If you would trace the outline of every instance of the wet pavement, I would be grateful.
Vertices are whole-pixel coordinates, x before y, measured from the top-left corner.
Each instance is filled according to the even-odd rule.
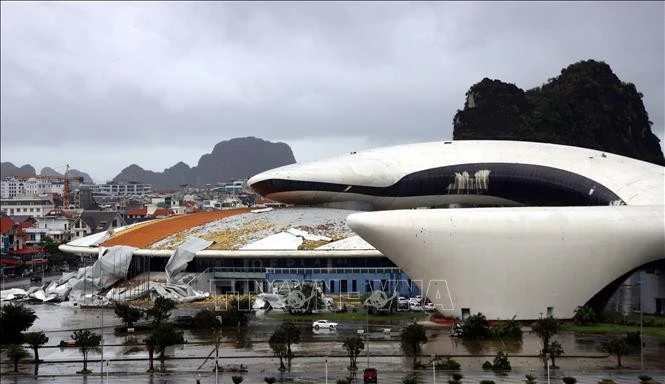
[[[30,331],[44,330],[50,340],[39,352],[42,362],[35,378],[32,363],[21,363],[19,375],[11,373],[12,367],[8,364],[1,365],[2,383],[194,383],[200,374],[202,383],[215,383],[214,359],[206,359],[214,349],[207,336],[185,331],[186,344],[167,349],[166,374],[146,374],[148,353],[141,345],[132,345],[131,339],[141,341],[146,335],[116,336],[112,328],[121,324],[110,308],[78,308],[52,304],[29,305],[39,317]],[[282,377],[286,382],[305,383],[324,383],[327,359],[328,382],[332,383],[347,375],[348,360],[342,347],[343,338],[365,327],[365,323],[342,322],[338,331],[313,331],[310,322],[302,322],[302,343],[295,345],[292,372],[282,374],[278,371],[279,361],[273,355],[266,341],[281,322],[262,315],[252,320],[249,331],[225,330],[223,342],[220,348],[220,365],[228,369],[242,365],[247,367],[243,383],[262,383],[265,376]],[[465,383],[493,380],[498,383],[524,383],[524,374],[534,374],[540,383],[547,382],[546,371],[536,356],[540,347],[538,337],[526,332],[521,343],[486,342],[482,343],[465,343],[449,336],[449,329],[428,330],[429,342],[423,345],[423,356],[452,355],[461,365]],[[560,334],[555,337],[563,346],[565,354],[556,361],[561,368],[551,372],[551,382],[561,382],[561,377],[569,375],[577,378],[579,383],[595,383],[604,378],[609,378],[618,383],[639,383],[640,359],[639,353],[623,357],[624,370],[616,370],[616,358],[607,356],[597,348],[606,337],[584,335]],[[410,371],[410,360],[401,356],[399,344],[399,323],[381,324],[371,323],[369,337],[369,365],[378,368],[381,383],[401,383],[401,379]],[[83,368],[82,355],[75,347],[59,347],[60,340],[67,340],[74,330],[88,327],[99,334],[103,320],[104,338],[103,359],[109,363],[102,366],[101,353],[91,353],[87,365],[94,372],[86,377],[75,373]],[[665,384],[665,339],[648,337],[644,354],[645,372]],[[514,370],[504,376],[482,370],[480,366],[486,359],[491,361],[498,350],[507,350]],[[426,369],[418,371],[423,383],[436,383],[447,383],[451,374]],[[239,373],[220,372],[217,383],[231,383],[231,376]],[[368,365],[367,348],[357,360],[361,369]],[[388,335],[382,331],[386,328],[393,330]],[[422,357],[426,363],[430,358]],[[100,376],[103,367],[105,375]]]

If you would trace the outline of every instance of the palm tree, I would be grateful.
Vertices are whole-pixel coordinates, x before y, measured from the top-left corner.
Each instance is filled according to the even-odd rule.
[[[91,372],[87,368],[87,360],[90,350],[94,349],[100,345],[101,341],[101,335],[96,334],[88,330],[78,330],[73,332],[72,338],[79,349],[83,355],[83,359],[84,365],[83,370],[79,372],[85,374]]]
[[[427,340],[425,328],[421,325],[414,322],[402,330],[401,335],[401,347],[404,353],[413,357],[412,365],[413,369],[416,369],[417,360],[417,356],[420,351],[421,344],[426,342]]]
[[[34,353],[34,362],[39,363],[40,361],[38,351],[39,347],[47,343],[49,339],[42,330],[38,332],[30,332],[24,334],[24,339],[25,343],[29,344],[32,349],[33,349]]]
[[[21,345],[11,344],[7,350],[7,355],[14,364],[14,372],[18,372],[18,364],[20,360],[30,356],[29,354]]]
[[[547,369],[547,356],[549,353],[550,341],[551,337],[559,331],[561,326],[558,320],[551,316],[547,316],[546,318],[541,318],[531,325],[532,329],[541,339],[543,344],[543,348],[541,351],[541,355],[544,359],[544,368]]]
[[[624,338],[614,338],[609,341],[602,344],[603,350],[611,354],[616,354],[618,363],[616,367],[622,367],[621,360],[621,356],[627,355],[629,351],[628,344]]]
[[[552,341],[550,344],[548,349],[549,353],[552,363],[552,368],[557,368],[556,364],[555,363],[555,358],[561,356],[564,352],[564,351],[561,345],[558,341]]]
[[[271,336],[269,340],[269,345],[273,351],[274,355],[278,357],[280,362],[279,371],[285,371],[286,369],[283,359],[288,356],[287,352],[286,339],[285,333],[282,329],[278,328]]]
[[[153,329],[153,334],[156,348],[159,353],[159,357],[161,365],[161,370],[165,372],[165,352],[167,347],[178,344],[184,343],[183,332],[176,328],[174,324],[166,322],[164,322]]]
[[[154,302],[152,307],[146,310],[146,315],[153,318],[153,325],[159,325],[163,321],[169,318],[170,314],[170,311],[174,309],[176,305],[176,302],[170,299],[166,298],[160,296],[156,298]]]
[[[280,330],[279,336],[286,347],[286,356],[288,364],[289,371],[291,367],[291,362],[294,356],[292,352],[291,345],[293,344],[297,344],[300,342],[301,338],[300,330],[296,327],[294,323],[290,321],[284,321],[275,333]]]
[[[346,338],[343,343],[343,347],[346,351],[348,355],[350,360],[350,364],[349,369],[353,370],[357,370],[357,358],[360,353],[364,348],[364,344],[362,339],[359,335],[355,335]]]
[[[140,308],[133,307],[126,303],[116,302],[114,305],[114,311],[116,315],[120,318],[127,328],[132,327],[136,321],[137,321],[143,316],[143,312]]]
[[[149,356],[149,367],[148,372],[154,372],[154,353],[157,346],[156,341],[156,339],[154,333],[152,333],[145,339],[144,340]]]
[[[23,341],[23,337],[22,332],[30,328],[37,318],[33,309],[24,307],[24,305],[20,303],[8,303],[0,308],[0,324],[2,324],[2,337],[0,341],[0,344],[4,345],[11,344],[21,344]]]

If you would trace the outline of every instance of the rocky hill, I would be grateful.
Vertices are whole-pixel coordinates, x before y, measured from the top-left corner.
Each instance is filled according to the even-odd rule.
[[[121,171],[112,181],[125,182],[134,181],[151,184],[154,189],[175,189],[182,185],[202,186],[238,178],[247,178],[268,169],[293,163],[295,159],[290,147],[284,143],[274,143],[253,137],[246,137],[242,138],[236,138],[216,144],[211,153],[201,156],[197,166],[191,167],[181,161],[161,172],[147,171],[134,163]]]
[[[21,167],[16,167],[13,163],[9,162],[2,162],[0,165],[0,173],[2,177],[6,177],[16,175],[37,175],[34,167],[28,164]],[[85,183],[92,183],[93,181],[91,177],[87,173],[74,169],[70,169],[70,176],[77,177],[83,177]],[[64,175],[49,167],[44,167],[39,174],[41,176],[62,176]]]
[[[623,83],[613,72],[607,63],[591,60],[574,63],[563,69],[558,77],[552,78],[542,86],[525,92],[516,85],[486,78],[471,87],[467,93],[464,109],[458,110],[454,118],[453,139],[458,140],[516,140],[555,143],[602,150],[658,164],[665,165],[665,159],[657,137],[652,131],[650,122],[642,100],[642,95],[632,83]]]

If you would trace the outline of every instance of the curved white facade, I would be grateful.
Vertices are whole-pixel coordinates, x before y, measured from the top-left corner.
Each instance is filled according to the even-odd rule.
[[[413,280],[422,284],[422,292],[433,301],[444,314],[457,317],[462,315],[462,308],[468,308],[471,313],[481,312],[491,319],[536,319],[552,307],[556,318],[571,318],[577,306],[583,305],[606,286],[636,268],[665,257],[665,232],[663,206],[609,206],[605,207],[547,207],[405,210],[359,213],[350,215],[347,222],[352,229],[403,269]]]
[[[591,197],[600,192],[600,188],[611,191],[615,198],[629,205],[654,203],[654,196],[660,196],[659,204],[663,204],[663,167],[653,164],[596,150],[543,143],[504,141],[454,141],[450,142],[433,142],[396,146],[356,152],[341,156],[302,164],[294,164],[267,171],[250,178],[248,185],[258,193],[270,199],[292,204],[314,204],[352,201],[369,203],[376,209],[391,209],[445,206],[453,204],[510,205],[550,205],[556,203],[553,199],[575,188],[585,188],[576,192]],[[555,195],[549,203],[524,201],[525,196],[533,198],[542,192],[520,195],[519,190],[491,192],[500,181],[503,188],[516,178],[531,183],[541,180],[548,185],[533,185],[539,191],[551,190]],[[571,202],[563,205],[608,205],[603,202],[586,202],[578,196],[571,196]],[[519,189],[519,182],[513,186]]]
[[[472,313],[481,312],[491,319],[536,319],[551,307],[557,317],[571,318],[576,307],[589,302],[597,304],[607,297],[607,288],[643,265],[665,259],[664,199],[665,167],[591,149],[540,143],[501,141],[457,141],[414,144],[375,149],[304,164],[295,164],[264,172],[251,178],[248,183],[257,192],[271,199],[288,203],[305,204],[364,202],[383,212],[356,213],[348,217],[349,226],[404,270],[445,314],[459,317],[466,308]],[[399,210],[404,208],[443,207],[451,204],[466,204],[476,206],[504,206],[499,208]]]

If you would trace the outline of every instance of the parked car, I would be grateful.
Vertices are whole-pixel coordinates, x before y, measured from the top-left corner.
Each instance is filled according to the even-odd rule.
[[[363,382],[366,383],[377,383],[377,381],[378,373],[376,368],[366,368],[363,373]]]
[[[436,309],[433,303],[430,302],[430,303],[425,304],[423,307],[425,311],[430,312],[434,312]]]
[[[329,320],[318,320],[312,323],[312,327],[315,329],[324,328],[328,328],[330,329],[337,328],[338,324],[338,323],[327,321]]]

